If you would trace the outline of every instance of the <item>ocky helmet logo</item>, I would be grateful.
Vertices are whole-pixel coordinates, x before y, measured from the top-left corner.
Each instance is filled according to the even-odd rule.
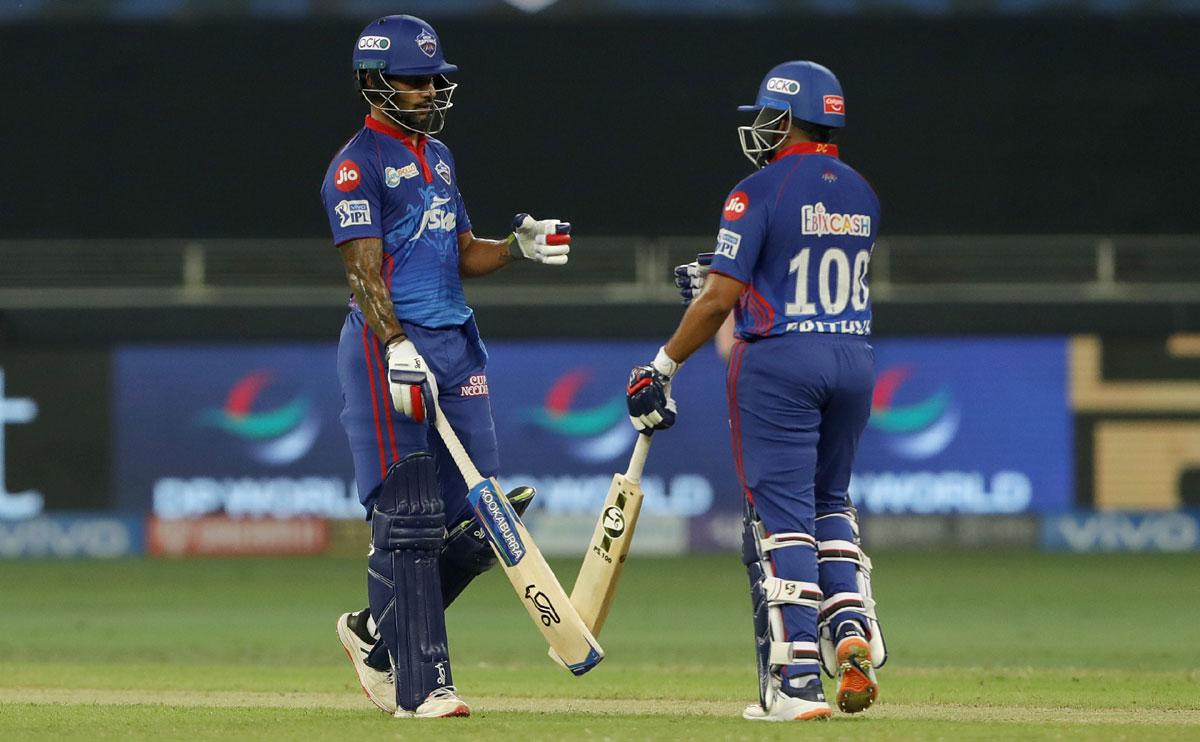
[[[771,77],[767,83],[766,90],[770,92],[777,92],[792,95],[796,94],[800,92],[800,83],[792,79],[777,77]]]
[[[364,36],[359,39],[357,47],[360,50],[387,50],[391,43],[389,38],[384,36]]]

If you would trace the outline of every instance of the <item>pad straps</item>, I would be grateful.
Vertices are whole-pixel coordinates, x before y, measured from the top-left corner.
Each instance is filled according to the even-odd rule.
[[[782,665],[809,664],[817,663],[820,658],[818,645],[814,642],[789,642],[771,641],[769,660],[771,665]]]
[[[817,583],[789,580],[771,576],[763,578],[762,584],[769,606],[786,604],[798,605],[820,610],[822,602],[822,593],[820,587]]]

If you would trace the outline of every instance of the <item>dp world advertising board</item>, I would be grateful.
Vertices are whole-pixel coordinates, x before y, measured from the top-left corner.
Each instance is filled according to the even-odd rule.
[[[363,513],[353,481],[348,445],[338,419],[342,402],[336,374],[336,347],[330,343],[273,345],[128,347],[119,350],[114,358],[116,438],[115,488],[121,509],[151,511],[161,519],[190,518],[222,513],[240,517],[303,517],[360,518]]]
[[[875,343],[877,375],[870,420],[862,438],[851,485],[852,496],[862,510],[873,513],[996,513],[1059,512],[1071,509],[1073,497],[1073,435],[1067,397],[1065,338],[1011,338],[957,339],[888,339]]]
[[[347,444],[338,418],[342,402],[336,375],[336,345],[314,344],[125,347],[114,360],[115,486],[119,507],[171,520],[219,514],[256,517],[362,518]],[[870,423],[863,436],[851,489],[859,508],[870,513],[1015,513],[1068,511],[1072,500],[1072,430],[1066,395],[1065,339],[886,339],[876,342],[877,381]],[[625,409],[624,386],[630,367],[654,358],[656,342],[495,341],[489,344],[488,387],[499,436],[502,484],[532,483],[540,491],[530,518],[578,519],[584,541],[614,473],[625,470],[635,437]],[[654,437],[643,482],[648,541],[655,521],[695,548],[735,542],[741,495],[730,457],[723,361],[710,344],[685,365],[673,389],[680,411],[678,426]]]

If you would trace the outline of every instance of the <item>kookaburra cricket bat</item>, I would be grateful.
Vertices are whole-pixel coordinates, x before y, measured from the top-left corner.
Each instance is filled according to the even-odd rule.
[[[570,598],[586,626],[595,635],[599,634],[611,607],[622,570],[631,545],[643,498],[640,482],[650,443],[650,434],[641,433],[638,437],[627,471],[623,474],[615,473]]]
[[[435,426],[468,486],[468,498],[505,573],[538,629],[549,643],[551,656],[577,676],[584,674],[603,659],[604,652],[568,597],[537,546],[494,479],[485,479],[475,466],[442,411],[436,408]]]

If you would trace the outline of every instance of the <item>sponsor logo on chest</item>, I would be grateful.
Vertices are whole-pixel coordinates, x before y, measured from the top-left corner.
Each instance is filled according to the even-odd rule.
[[[862,214],[845,214],[828,212],[822,201],[812,205],[802,205],[802,234],[819,236],[834,235],[869,237],[871,233],[871,216]]]
[[[398,186],[402,180],[409,179],[416,177],[419,173],[418,169],[415,163],[410,163],[401,168],[389,167],[385,168],[385,183],[388,188],[394,188]]]
[[[448,197],[442,197],[434,195],[428,208],[424,211],[421,223],[415,234],[409,239],[414,242],[427,231],[453,231],[456,226],[457,215],[454,210],[443,208],[452,200]]]

